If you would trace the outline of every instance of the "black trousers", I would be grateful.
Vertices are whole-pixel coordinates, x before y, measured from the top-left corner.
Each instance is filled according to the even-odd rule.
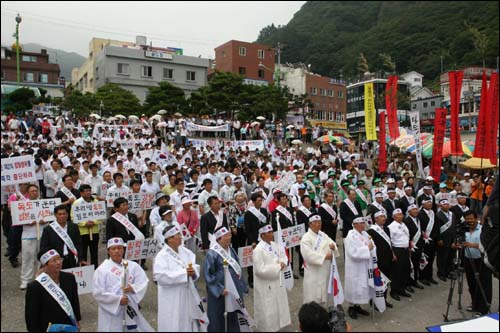
[[[435,241],[430,241],[429,243],[424,245],[424,250],[423,248],[424,253],[428,256],[427,261],[428,259],[428,264],[425,266],[423,270],[420,270],[419,277],[421,279],[429,280],[433,278],[433,269],[434,261],[436,254],[436,246],[434,242]]]
[[[22,225],[20,226],[12,226],[9,228],[8,243],[8,247],[7,251],[9,254],[9,259],[12,263],[18,260],[18,256],[21,250],[21,242],[23,227]]]
[[[408,248],[394,248],[393,246],[393,251],[397,258],[397,261],[393,263],[392,270],[392,278],[391,293],[398,293],[403,292],[408,284],[410,277],[410,257]]]
[[[489,308],[486,303],[478,284],[474,276],[474,269],[478,273],[480,282],[485,294],[487,302],[491,305],[492,297],[492,275],[491,271],[487,268],[482,259],[470,259],[464,258],[464,264],[467,282],[469,288],[469,292],[471,296],[473,310],[481,313],[485,314],[489,312]]]
[[[443,247],[438,246],[437,249],[437,270],[438,268],[437,275],[440,276],[447,277],[450,273],[454,255],[455,255],[456,251],[451,248],[451,245],[446,245],[442,246]]]
[[[422,257],[422,248],[417,248],[419,249],[415,249],[415,251],[411,253],[411,261],[413,265],[413,270],[414,278],[413,280],[410,278],[409,284],[415,284],[420,278],[420,268],[419,270],[421,255]]]
[[[3,211],[2,220],[2,227],[4,236],[8,239],[9,235],[9,232],[12,222],[10,211],[8,208],[7,204],[3,204],[5,205],[2,205],[2,213]]]
[[[98,266],[98,251],[99,237],[99,233],[93,233],[92,237],[93,237],[92,241],[91,242],[90,237],[87,233],[87,235],[83,235],[81,236],[82,244],[82,252],[81,257],[83,261],[87,261],[87,259],[88,249],[90,252],[90,263],[95,266],[94,267],[96,270]]]

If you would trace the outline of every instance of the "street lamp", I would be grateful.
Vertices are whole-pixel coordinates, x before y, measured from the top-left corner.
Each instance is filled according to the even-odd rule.
[[[18,12],[18,14],[15,19],[16,23],[16,30],[15,34],[16,40],[16,60],[17,80],[17,84],[19,87],[20,83],[20,61],[19,56],[20,58],[19,45],[19,24],[21,23],[22,19]]]
[[[99,107],[99,114],[101,118],[102,116],[102,110],[104,107],[103,101],[101,99]]]

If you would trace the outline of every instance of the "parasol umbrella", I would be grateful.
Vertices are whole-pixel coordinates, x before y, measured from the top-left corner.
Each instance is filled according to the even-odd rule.
[[[151,117],[150,118],[151,121],[155,120],[160,121],[161,121],[162,118],[161,115],[157,115],[159,114],[155,115]]]
[[[491,159],[487,159],[483,158],[484,159],[478,158],[473,157],[460,164],[462,166],[467,168],[476,169],[486,169],[495,168],[498,164],[498,159],[496,165],[493,165],[490,160]]]
[[[127,118],[130,120],[136,121],[138,122],[140,120],[139,117],[138,117],[134,115],[131,115]]]
[[[315,140],[324,143],[338,143],[343,144],[343,143],[338,137],[331,135],[324,135]]]
[[[117,118],[113,117],[111,117],[107,119],[108,122],[112,122],[117,120]]]
[[[86,126],[90,126],[94,124],[93,122],[85,122],[84,125]]]
[[[120,114],[113,116],[118,119],[125,119],[127,118],[123,115]]]
[[[175,115],[173,116],[178,117],[182,117],[182,114],[178,112],[177,112],[173,114]]]
[[[165,128],[169,125],[164,121],[161,122],[156,125],[160,128]]]
[[[100,118],[102,117],[97,114],[93,113],[89,115],[91,116],[90,117],[96,118],[97,119],[102,119]]]
[[[258,120],[265,120],[266,118],[262,116],[259,116],[255,118]]]
[[[260,124],[259,122],[255,121],[251,123],[251,125],[252,127],[257,126],[261,125]]]
[[[450,140],[446,141],[445,139],[445,142],[443,146],[443,153],[442,157],[447,157],[451,155],[451,142]],[[472,152],[470,148],[463,142],[462,141],[462,145],[463,155],[468,156],[472,156]]]
[[[296,139],[291,142],[291,143],[295,145],[299,145],[304,143],[301,141],[302,140],[297,139]]]
[[[290,129],[296,127],[293,125],[289,125],[285,128]]]
[[[162,109],[158,111],[157,114],[160,115],[164,115],[168,113],[166,110]]]

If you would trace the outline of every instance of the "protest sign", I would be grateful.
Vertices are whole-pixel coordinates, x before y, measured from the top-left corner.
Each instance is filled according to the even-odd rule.
[[[128,197],[129,205],[129,210],[133,211],[136,210],[144,210],[151,209],[153,205],[155,198],[155,193],[147,193],[141,192],[139,193],[129,193]]]
[[[160,247],[157,239],[151,238],[140,240],[132,240],[127,242],[125,258],[127,260],[137,260],[141,259],[154,258],[161,248]]]
[[[241,268],[250,267],[248,266],[253,266],[253,248],[250,244],[250,246],[242,247],[238,248],[238,255],[239,261]]]
[[[107,216],[106,215],[106,203],[103,201],[99,201],[95,202],[83,202],[77,205],[71,207],[73,222],[78,223],[89,221],[100,220],[105,220]]]
[[[27,200],[15,201],[11,202],[12,226],[29,224],[34,221],[38,221],[42,220],[47,221],[54,221],[55,219],[53,213],[54,207],[61,204],[60,198],[53,198],[49,199],[45,199],[26,201]]]
[[[127,199],[131,193],[131,190],[126,188],[118,189],[114,188],[116,189],[108,189],[107,193],[106,194],[106,204],[108,208],[114,207],[113,206],[114,201],[118,198],[123,197]]]
[[[77,267],[61,270],[68,273],[72,273],[75,277],[78,287],[78,295],[82,295],[85,294],[92,293],[93,289],[93,285],[94,265],[89,265],[87,266]]]
[[[24,155],[26,156],[21,156],[1,159],[1,180],[2,186],[9,185],[31,182],[37,182],[35,171],[35,165],[33,161],[33,156],[29,155]]]
[[[2,205],[7,203],[8,199],[12,194],[16,193],[17,188],[16,185],[8,185],[4,186],[1,186],[1,203]]]

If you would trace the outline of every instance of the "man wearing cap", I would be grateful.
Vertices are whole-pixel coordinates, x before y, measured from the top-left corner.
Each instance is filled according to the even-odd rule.
[[[302,201],[301,198],[305,195],[307,194],[306,189],[307,189],[306,184],[303,183],[298,185],[297,190],[298,191],[297,195],[290,195],[290,205],[294,212],[297,212],[302,205]]]
[[[182,210],[177,213],[177,222],[182,226],[183,224],[191,236],[187,238],[184,245],[186,247],[193,252],[196,252],[196,242],[195,235],[196,235],[200,225],[200,221],[197,212],[191,208],[193,200],[189,199],[189,196],[185,196],[181,198]]]
[[[383,197],[385,200],[386,196],[386,188],[382,183],[381,179],[379,178],[375,178],[373,181],[373,186],[371,190],[372,194],[372,197],[375,197],[376,192],[380,192],[385,196]]]
[[[416,200],[413,196],[413,187],[410,185],[405,185],[403,195],[402,195],[399,200],[400,204],[401,211],[402,210],[404,215],[406,215],[407,210],[410,205],[416,204]]]
[[[414,204],[408,207],[408,213],[404,221],[409,231],[410,243],[410,250],[411,252],[410,257],[413,267],[410,268],[413,269],[413,274],[410,274],[411,278],[409,282],[410,288],[415,287],[419,289],[423,289],[422,285],[418,283],[419,279],[420,263],[422,258],[422,254],[424,242],[422,235],[422,231],[420,221],[418,220],[419,208]]]
[[[387,193],[388,198],[382,202],[384,203],[382,204],[386,211],[387,215],[387,223],[390,224],[393,220],[392,216],[392,212],[396,209],[401,207],[400,206],[399,200],[396,199],[396,191],[395,189],[390,187],[391,188],[388,188],[386,193]]]
[[[287,293],[283,282],[282,271],[286,269],[288,261],[283,248],[279,248],[278,244],[274,240],[273,227],[269,224],[263,224],[259,230],[261,240],[254,249],[253,254],[253,270],[255,286],[254,293],[254,315],[257,325],[258,331],[265,332],[275,332],[286,326],[291,324],[290,312],[289,307]]]
[[[367,304],[371,298],[370,293],[369,278],[369,271],[371,268],[372,259],[371,252],[374,247],[374,245],[365,229],[365,217],[358,217],[353,220],[353,229],[349,231],[344,241],[345,251],[345,273],[344,286],[345,300],[350,303],[348,312],[352,319],[357,319],[357,313],[368,317],[369,313],[361,308],[359,304]]]
[[[431,200],[433,203],[433,209],[435,213],[436,211],[436,202],[435,197],[433,193],[433,190],[432,185],[427,184],[421,189],[422,193],[421,194],[417,196],[417,200],[418,206],[422,206],[422,201],[427,200]]]
[[[153,271],[154,280],[158,282],[158,331],[163,332],[191,332],[194,328],[194,320],[199,318],[193,318],[192,308],[192,304],[200,305],[200,299],[194,283],[200,276],[199,265],[196,264],[196,258],[193,252],[182,246],[182,234],[181,230],[178,226],[172,225],[164,229],[163,236],[165,240],[165,244],[160,252],[156,255]],[[199,331],[198,327],[193,331]]]
[[[139,309],[139,304],[143,299],[146,294],[149,281],[147,276],[143,269],[135,261],[127,261],[123,259],[126,244],[120,237],[114,237],[107,240],[107,252],[109,256],[96,270],[93,277],[93,296],[98,304],[98,332],[118,332],[127,331],[127,328],[123,326],[123,320],[125,319],[127,327],[136,325],[139,332],[152,332],[153,330],[142,315]]]
[[[438,224],[440,232],[437,242],[437,266],[438,270],[437,274],[439,279],[446,281],[451,269],[454,251],[452,248],[455,237],[455,230],[457,221],[455,219],[454,215],[450,210],[449,199],[442,199],[440,202],[440,209],[436,215],[436,223]]]
[[[303,236],[300,243],[300,250],[305,262],[303,289],[303,304],[314,301],[326,306],[328,296],[328,284],[330,272],[331,262],[334,254],[337,258],[339,254],[336,243],[321,230],[322,221],[320,215],[312,215],[309,219],[309,229]]]
[[[129,212],[129,207],[128,200],[122,197],[114,200],[114,209],[115,213],[108,218],[106,225],[106,240],[116,237],[122,238],[125,243],[131,240],[141,240],[145,238],[141,231],[137,228],[139,227],[137,216],[134,214]]]
[[[213,239],[212,237],[215,230],[223,226],[229,229],[228,217],[221,208],[221,202],[217,196],[212,196],[207,199],[207,201],[209,208],[205,214],[201,216],[200,223],[200,228],[202,241],[202,245],[204,250],[208,250]]]
[[[377,211],[374,215],[374,224],[372,224],[367,232],[371,237],[376,248],[377,260],[377,265],[381,272],[389,279],[391,279],[392,265],[396,258],[393,252],[391,242],[389,229],[386,224],[386,215],[385,211]],[[388,288],[384,293],[384,297],[386,300],[386,307],[392,308],[393,306],[391,303],[387,302],[387,296]]]
[[[394,221],[389,226],[391,241],[391,243],[396,260],[392,266],[392,281],[390,294],[392,298],[399,301],[401,296],[410,297],[410,295],[405,290],[410,277],[410,268],[409,245],[410,245],[409,230],[403,222],[403,215],[401,209],[397,208],[392,213]]]
[[[62,272],[62,259],[59,254],[55,249],[48,249],[40,258],[42,268],[34,281],[28,284],[25,300],[25,321],[28,332],[46,332],[51,324],[58,324],[75,326],[79,331],[81,318],[78,291],[78,287],[74,275],[71,273]]]
[[[450,195],[448,192],[448,189],[446,183],[443,182],[439,184],[439,191],[435,196],[435,198],[436,202],[440,202],[441,199],[447,199],[449,200],[451,196]]]
[[[464,173],[464,179],[461,180],[460,183],[462,187],[462,192],[465,193],[468,197],[472,192],[472,188],[473,182],[470,177],[470,173],[466,172],[468,173]]]
[[[208,317],[210,322],[208,328],[208,332],[222,332],[225,328],[224,311],[225,313],[225,301],[230,297],[236,297],[236,295],[228,295],[227,285],[230,281],[225,281],[225,270],[223,264],[226,260],[228,272],[237,291],[239,299],[238,301],[243,302],[243,294],[248,292],[248,287],[243,278],[241,269],[236,252],[231,247],[231,233],[226,225],[219,228],[214,231],[214,240],[211,244],[203,264],[203,274],[206,282],[207,294]],[[227,315],[227,332],[239,332],[238,316],[236,312],[229,312]]]
[[[356,200],[360,205],[363,215],[366,215],[367,211],[367,207],[371,204],[372,201],[370,192],[364,187],[365,183],[362,179],[357,182],[357,188],[355,189],[356,193]]]
[[[425,285],[430,286],[430,284],[438,284],[438,282],[433,279],[433,266],[436,253],[436,241],[439,240],[439,226],[435,220],[435,214],[432,208],[432,200],[429,199],[422,201],[422,206],[418,216],[418,218],[421,224],[422,236],[424,242],[423,247],[424,261],[420,263],[419,267],[420,271],[419,274],[420,282]]]
[[[162,220],[162,216],[159,213],[159,209],[162,207],[167,206],[170,200],[170,196],[162,192],[157,192],[155,196],[155,207],[152,209],[149,217],[150,221],[152,227],[155,228],[160,224]]]
[[[158,240],[159,244],[163,245],[165,239],[163,235],[166,228],[174,225],[179,227],[179,225],[173,218],[174,215],[171,206],[168,205],[160,207],[159,212],[160,216],[162,217],[162,221],[160,223],[155,229],[155,234],[154,238]]]
[[[362,217],[362,213],[360,204],[356,200],[356,191],[351,189],[347,191],[348,196],[340,205],[339,210],[339,214],[343,224],[342,229],[342,237],[345,238],[350,230],[352,230],[352,223],[354,219],[358,217]]]
[[[341,181],[341,187],[338,191],[337,200],[338,200],[337,205],[340,206],[342,202],[348,198],[348,194],[350,183],[348,182],[350,181],[345,180]]]

